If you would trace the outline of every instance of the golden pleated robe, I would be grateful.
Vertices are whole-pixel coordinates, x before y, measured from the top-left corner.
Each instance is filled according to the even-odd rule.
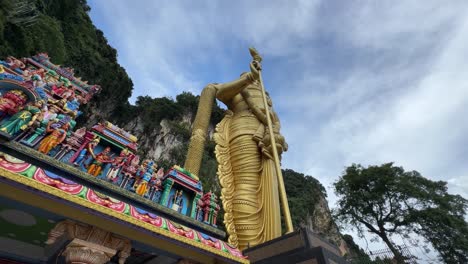
[[[262,123],[249,111],[244,111],[234,114],[229,110],[225,117],[217,126],[215,135],[217,160],[219,164],[218,169],[218,174],[222,188],[221,196],[225,213],[224,221],[229,234],[229,242],[241,250],[281,236],[281,224],[277,177],[274,166],[274,161],[265,154],[254,137],[263,136],[265,130]]]

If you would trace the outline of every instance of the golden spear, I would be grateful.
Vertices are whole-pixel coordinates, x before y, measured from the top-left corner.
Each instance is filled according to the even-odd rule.
[[[286,229],[286,233],[293,232],[293,227],[289,207],[282,174],[281,167],[277,150],[276,146],[276,142],[274,134],[273,127],[270,115],[269,108],[267,101],[266,94],[262,79],[261,68],[258,69],[259,75],[259,80],[262,92],[263,101],[266,112],[267,121],[270,137],[276,172],[278,179],[280,198],[283,213],[285,221]],[[254,61],[260,63],[262,59],[258,52],[255,48],[249,48],[250,53]]]

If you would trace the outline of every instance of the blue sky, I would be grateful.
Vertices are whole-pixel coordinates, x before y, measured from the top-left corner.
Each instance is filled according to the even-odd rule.
[[[117,50],[119,62],[124,66],[135,84],[132,103],[138,95],[167,96],[173,97],[185,90],[198,94],[207,83],[229,81],[237,78],[241,72],[247,71],[250,58],[247,48],[251,45],[255,46],[263,56],[264,80],[282,122],[282,130],[291,148],[283,157],[283,166],[318,178],[327,188],[331,205],[336,200],[330,188],[346,166],[356,162],[366,165],[393,161],[407,170],[417,170],[430,179],[449,181],[449,191],[468,197],[468,80],[468,2],[464,1],[332,1],[305,0],[301,1],[157,1],[89,0],[92,20]]]

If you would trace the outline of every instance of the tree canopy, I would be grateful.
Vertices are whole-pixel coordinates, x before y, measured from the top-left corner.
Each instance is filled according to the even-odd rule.
[[[358,164],[354,164],[346,169],[343,174],[334,185],[336,194],[339,198],[338,205],[335,215],[338,221],[356,228],[362,233],[366,231],[377,236],[385,243],[394,254],[397,261],[404,263],[403,257],[397,246],[390,238],[395,235],[407,236],[418,235],[422,237],[437,250],[442,261],[446,263],[468,263],[468,225],[465,219],[468,206],[468,200],[458,195],[452,195],[447,192],[447,183],[442,181],[432,181],[424,177],[416,171],[405,171],[402,167],[394,166],[392,162],[378,166],[370,166],[366,168]]]

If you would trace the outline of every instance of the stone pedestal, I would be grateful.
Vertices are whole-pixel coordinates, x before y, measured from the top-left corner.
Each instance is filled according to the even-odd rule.
[[[308,264],[343,264],[347,263],[340,255],[340,250],[335,246],[322,239],[316,234],[307,229],[302,229],[256,246],[247,249],[243,251],[244,255],[248,256],[252,264],[260,264],[293,263]]]
[[[131,244],[129,240],[118,236],[110,232],[88,225],[83,224],[68,220],[57,224],[49,233],[49,237],[46,243],[51,248],[57,249],[61,249],[57,256],[64,256],[66,264],[105,264],[114,256],[118,254],[119,260],[119,264],[124,264],[131,251]]]

